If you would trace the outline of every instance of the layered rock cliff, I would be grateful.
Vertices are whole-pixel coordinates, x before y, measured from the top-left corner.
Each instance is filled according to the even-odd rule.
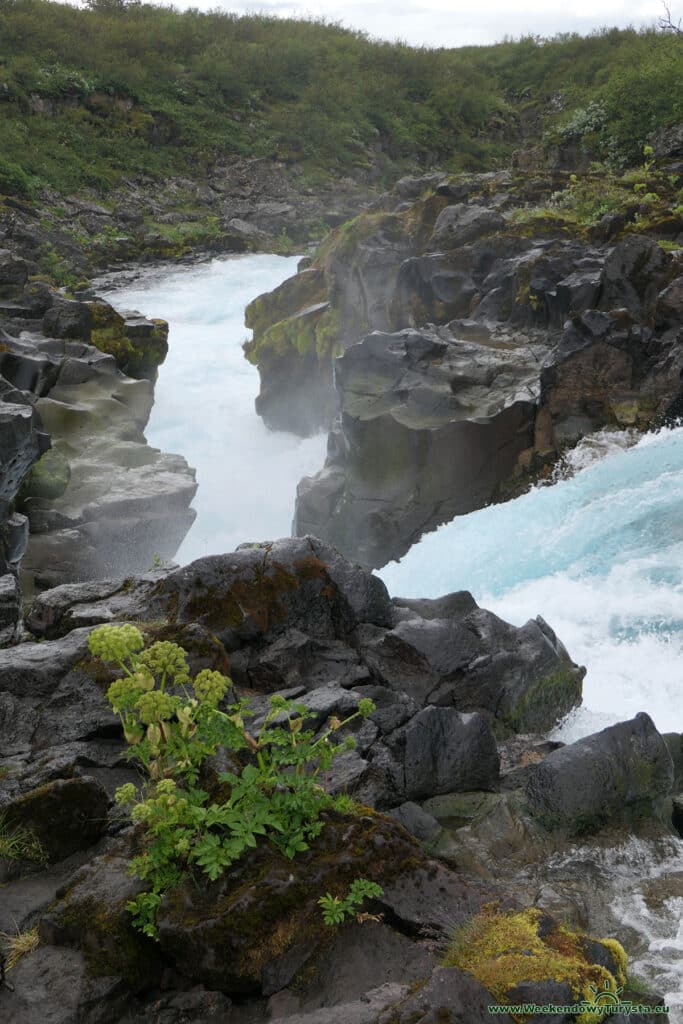
[[[330,435],[325,468],[299,485],[294,530],[320,535],[369,567],[401,556],[425,530],[516,491],[549,470],[559,454],[588,432],[604,426],[648,428],[675,414],[680,400],[682,248],[683,222],[675,211],[676,189],[660,174],[646,203],[633,202],[632,183],[620,183],[614,211],[599,216],[599,178],[579,183],[576,175],[522,176],[504,172],[458,181],[428,179],[401,181],[379,211],[363,214],[325,241],[310,267],[249,307],[248,320],[255,332],[246,354],[258,364],[263,383],[258,408],[270,426],[304,431],[328,422],[336,401],[338,417]],[[597,213],[579,216],[588,193]]]
[[[146,321],[137,314],[119,314],[101,300],[75,300],[30,273],[31,265],[5,249],[0,254],[0,420],[2,435],[0,504],[3,544],[1,571],[4,639],[10,639],[19,618],[17,574],[21,565],[24,590],[150,566],[155,554],[172,557],[195,515],[189,506],[196,490],[194,475],[183,458],[148,447],[143,433],[153,404],[156,372],[167,351],[167,325],[162,321]]]

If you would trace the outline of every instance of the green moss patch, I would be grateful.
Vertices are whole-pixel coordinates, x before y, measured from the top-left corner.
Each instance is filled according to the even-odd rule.
[[[308,308],[287,319],[274,324],[252,341],[247,343],[244,348],[245,353],[250,362],[257,364],[287,357],[312,358],[321,362],[328,359],[339,351],[341,331],[341,320],[338,311],[333,309],[326,303],[321,303]]]
[[[168,351],[167,335],[168,331],[165,321],[155,321],[153,326],[144,336],[131,338],[127,333],[124,319],[105,303],[94,302],[89,304],[93,318],[93,329],[91,333],[91,343],[101,351],[112,356],[120,370],[127,375],[136,379],[151,378],[155,375],[157,368],[164,360]]]
[[[523,911],[502,913],[493,909],[482,913],[455,933],[444,958],[444,964],[468,971],[502,1003],[510,1002],[508,995],[520,982],[540,982],[548,980],[568,983],[577,1002],[583,999],[591,1001],[596,993],[607,989],[614,993],[625,983],[627,960],[624,950],[616,940],[588,940],[582,935],[553,922],[538,909],[532,908]],[[592,1024],[602,1019],[602,1013],[583,1013],[578,1019],[583,1024]],[[599,952],[601,960],[610,964],[610,969],[592,961]],[[524,1016],[515,1016],[515,1020],[526,1020]]]
[[[573,666],[568,665],[544,677],[528,688],[519,698],[511,708],[501,713],[502,720],[515,732],[545,731],[549,727],[549,723],[555,723],[574,707],[581,703],[582,695],[582,672]]]
[[[19,494],[19,499],[24,500],[28,498],[56,499],[62,496],[66,490],[70,481],[71,472],[68,460],[57,448],[50,448],[34,465],[24,479]]]

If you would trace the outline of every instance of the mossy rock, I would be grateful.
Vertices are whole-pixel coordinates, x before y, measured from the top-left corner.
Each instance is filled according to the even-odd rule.
[[[154,328],[148,336],[132,339],[125,332],[125,323],[121,317],[121,322],[93,329],[91,333],[91,343],[102,352],[113,356],[118,367],[125,374],[136,379],[153,379],[159,366],[165,359],[168,351],[167,330],[160,326]]]
[[[341,333],[341,322],[339,313],[330,307],[326,301],[306,308],[286,319],[274,324],[243,347],[248,360],[254,364],[271,363],[284,357],[306,359],[313,357],[320,362],[328,360],[338,350]]]
[[[200,572],[193,570],[191,566],[173,573],[159,583],[154,594],[154,608],[174,626],[195,623],[214,633],[218,640],[231,648],[277,632],[295,620],[298,628],[312,636],[328,638],[344,635],[354,626],[353,614],[345,596],[330,574],[329,565],[316,555],[310,543],[304,539],[261,544],[248,548],[241,548],[228,557],[212,556],[203,561]]]
[[[22,483],[19,495],[20,501],[29,498],[56,499],[62,496],[69,485],[71,473],[70,467],[67,459],[59,449],[51,448],[32,467]]]
[[[305,308],[326,300],[326,293],[324,279],[320,270],[307,268],[285,281],[272,291],[261,295],[248,304],[245,310],[245,325],[254,331],[255,336],[259,336],[274,324],[286,319]]]
[[[109,800],[105,790],[93,777],[79,777],[70,779],[58,779],[31,791],[3,806],[2,815],[8,827],[26,829],[32,833],[51,862],[58,862],[76,852],[92,845],[101,837],[106,828]]]
[[[261,847],[232,867],[221,880],[205,886],[192,881],[164,898],[157,916],[161,949],[183,971],[208,987],[235,994],[269,993],[287,985],[331,935],[316,900],[326,893],[344,896],[355,879],[362,876],[383,885],[425,860],[417,844],[396,822],[369,811],[357,817],[326,814],[324,830],[308,850],[289,860],[270,847]]]
[[[106,328],[115,329],[120,335],[123,331],[124,325],[124,318],[108,303],[101,301],[93,301],[88,303],[91,312],[93,332]]]
[[[327,279],[337,264],[351,262],[358,247],[375,236],[381,235],[390,240],[399,241],[404,237],[405,231],[404,219],[401,214],[386,212],[362,213],[343,224],[328,235],[315,254],[314,266],[323,270]]]
[[[558,924],[537,908],[503,913],[490,907],[453,934],[443,964],[468,971],[502,1003],[514,1001],[514,991],[519,984],[551,981],[568,984],[575,1002],[586,1000],[591,1004],[601,991],[616,994],[626,981],[627,958],[622,946],[615,939],[593,940]],[[602,1019],[602,1011],[582,1013],[577,1019],[583,1024],[592,1024]],[[514,1015],[514,1020],[524,1020],[523,1016]]]
[[[544,731],[550,722],[557,721],[582,702],[582,684],[585,671],[570,663],[541,678],[521,693],[513,705],[498,712],[501,722],[511,728],[513,732],[527,732]]]
[[[50,944],[74,946],[82,950],[90,973],[95,976],[121,976],[133,989],[152,987],[159,979],[162,968],[161,957],[158,945],[134,929],[131,915],[125,905],[142,891],[143,885],[130,877],[128,858],[118,851],[96,858],[74,875],[67,890],[42,918],[39,926],[42,941]]]

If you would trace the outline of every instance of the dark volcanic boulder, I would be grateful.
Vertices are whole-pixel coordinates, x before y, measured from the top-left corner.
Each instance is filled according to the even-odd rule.
[[[664,289],[660,293],[657,299],[656,315],[657,322],[665,326],[678,327],[683,321],[683,275],[676,278]]]
[[[77,779],[59,780],[29,792],[25,796],[1,805],[0,809],[7,826],[26,828],[36,836],[50,860],[54,862],[64,859],[74,852],[92,846],[106,830],[109,799],[103,787],[93,778],[82,777]]]
[[[11,572],[0,576],[0,647],[12,642],[17,636],[22,615],[21,596],[17,578]]]
[[[437,218],[429,245],[432,250],[458,248],[484,235],[491,234],[502,229],[506,225],[503,217],[496,211],[480,205],[461,203],[444,208]]]
[[[658,158],[683,160],[683,122],[679,122],[667,128],[661,129],[656,133],[652,140],[654,155]]]
[[[232,993],[262,992],[268,995],[285,987],[315,952],[327,933],[315,900],[326,892],[343,893],[359,874],[386,886],[395,878],[409,878],[420,862],[428,863],[415,842],[396,823],[378,816],[362,816],[352,820],[330,820],[311,848],[290,861],[265,849],[256,850],[248,859],[230,869],[221,880],[205,888],[190,884],[166,897],[158,915],[161,950],[175,961],[180,969],[213,988]],[[471,891],[476,906],[485,898]]]
[[[28,401],[17,405],[15,399],[0,401],[0,517],[3,521],[7,516],[2,514],[17,491],[22,479],[30,467],[47,448],[49,443],[47,437],[41,432],[38,419]]]
[[[600,305],[603,310],[626,308],[638,321],[645,322],[652,316],[658,291],[661,286],[666,259],[664,252],[653,238],[634,235],[629,235],[617,243],[605,261],[603,290]]]
[[[106,1024],[124,1019],[127,992],[122,992],[118,979],[98,979],[90,976],[84,959],[80,951],[41,944],[35,951],[23,956],[12,970],[7,980],[11,980],[12,992],[4,988],[0,994],[3,1024],[76,1024]]]
[[[131,916],[125,905],[145,888],[129,875],[127,858],[120,852],[127,847],[120,842],[118,848],[95,858],[75,873],[59,892],[59,899],[41,919],[40,934],[43,941],[59,947],[74,947],[80,949],[92,974],[98,976],[120,977],[132,988],[150,988],[161,975],[161,959],[158,946],[133,928]]]
[[[392,298],[392,320],[398,326],[420,326],[426,323],[447,321],[455,318],[468,316],[474,299],[479,293],[473,277],[471,267],[455,265],[448,255],[440,253],[429,253],[422,256],[410,258],[403,263],[399,272],[395,292]]]
[[[627,818],[643,813],[657,813],[661,800],[671,792],[674,778],[673,763],[665,741],[657,731],[648,715],[640,713],[633,720],[610,727],[551,753],[531,771],[526,788],[526,799],[530,812],[547,827],[564,829],[574,834],[597,829],[608,820]]]
[[[270,640],[292,626],[316,640],[345,639],[360,620],[387,626],[393,619],[392,607],[383,583],[342,559],[335,551],[310,537],[269,543],[241,545],[232,555],[205,558],[172,572],[156,588],[151,602],[152,608],[165,609],[177,623],[196,623],[212,631],[230,649],[258,640]]]
[[[396,763],[392,781],[397,792],[406,800],[414,800],[454,791],[487,789],[494,785],[498,777],[499,759],[495,740],[485,719],[480,714],[461,714],[451,708],[430,707],[422,710],[404,726],[389,736],[385,741]]]
[[[644,427],[663,415],[680,393],[681,350],[674,336],[655,340],[651,328],[638,325],[626,310],[609,313],[591,310],[573,318],[568,324],[557,349],[541,370],[541,411],[537,419],[537,439],[547,424],[551,432],[545,442],[559,448],[608,423]]]
[[[453,1024],[478,1024],[490,1018],[489,1006],[496,1005],[497,1001],[481,984],[469,974],[452,967],[439,967],[426,984],[420,987],[397,1005],[379,1016],[377,1024],[440,1024],[447,1021]],[[506,1012],[496,1013],[495,1019],[510,1024],[512,1019]]]
[[[382,675],[387,685],[405,691],[420,702],[454,706],[462,711],[485,710],[516,731],[539,731],[548,729],[580,702],[582,682],[585,670],[574,663],[554,632],[540,616],[521,627],[513,627],[490,612],[479,608],[468,593],[461,593],[434,600],[397,601],[401,617],[394,629],[381,635],[367,631],[367,659],[376,673]]]
[[[89,342],[92,325],[92,317],[90,309],[87,304],[65,299],[59,299],[46,312],[43,319],[43,329],[46,335],[56,338],[80,339]]]
[[[49,439],[41,429],[40,421],[25,395],[17,391],[0,376],[0,646],[16,640],[21,619],[21,597],[15,574],[28,542],[28,523],[25,516],[13,511],[11,504],[20,486],[23,477],[49,445]]]
[[[17,256],[9,250],[0,248],[0,298],[12,297],[21,292],[28,278],[28,266],[25,260]]]

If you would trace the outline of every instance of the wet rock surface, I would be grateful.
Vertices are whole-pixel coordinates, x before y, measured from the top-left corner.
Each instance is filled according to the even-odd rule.
[[[541,792],[572,792],[573,813],[582,800],[570,771],[564,790],[553,767],[559,755],[583,777],[596,749],[614,778],[630,757],[641,816],[653,821],[675,780],[669,748],[647,720],[619,726],[614,748],[597,737],[557,750],[538,739],[514,735],[499,749],[492,730],[509,732],[522,721],[552,721],[580,696],[581,672],[542,619],[516,630],[482,610],[465,591],[432,601],[389,598],[382,582],[317,540],[306,538],[244,546],[233,553],[120,581],[71,583],[39,595],[28,621],[36,639],[0,652],[0,812],[40,836],[53,865],[3,862],[7,910],[22,928],[37,926],[40,945],[7,974],[15,990],[0,992],[3,1020],[60,1022],[223,1021],[252,1024],[269,1020],[362,1022],[421,1021],[437,1024],[447,1010],[453,1020],[478,1021],[496,999],[471,973],[440,965],[443,946],[451,934],[494,906],[499,915],[515,913],[519,894],[500,879],[563,846],[562,831],[545,827],[532,802],[534,771],[548,779]],[[95,623],[134,621],[156,638],[171,638],[187,647],[193,668],[212,666],[231,673],[238,694],[248,692],[254,705],[256,732],[270,692],[284,692],[312,708],[314,728],[323,731],[333,716],[351,713],[363,696],[372,696],[378,710],[354,729],[357,746],[330,782],[365,805],[350,818],[330,811],[324,830],[308,851],[289,861],[265,845],[237,863],[213,884],[189,882],[166,895],[158,914],[159,944],[133,930],[126,904],[142,886],[126,872],[136,834],[109,804],[116,785],[136,780],[135,767],[126,763],[120,729],[103,696],[113,675],[87,653],[87,636]],[[333,931],[323,924],[316,898],[325,891],[342,892],[359,876],[378,881],[384,892],[367,906],[368,917]],[[643,743],[655,768],[651,787],[636,764]],[[472,621],[479,623],[477,643],[464,642]],[[562,670],[567,687],[542,682]],[[376,812],[395,807],[392,818]]]
[[[666,744],[647,714],[641,713],[632,721],[620,723],[551,753],[538,765],[532,769],[526,787],[526,800],[534,816],[550,827],[561,827],[575,833],[595,830],[601,824],[622,814],[626,816],[644,802],[656,809],[657,799],[671,795],[674,782],[674,767]]]
[[[341,425],[321,477],[305,478],[298,486],[294,532],[321,535],[368,567],[376,567],[406,551],[427,525],[445,521],[486,504],[492,498],[501,479],[511,475],[521,452],[533,445],[534,404],[538,394],[538,351],[457,340],[449,329],[437,328],[430,330],[406,330],[396,334],[372,334],[338,358],[335,371],[341,398]]]
[[[148,446],[143,433],[153,404],[156,370],[166,353],[167,326],[161,321],[148,321],[134,313],[119,314],[103,301],[87,302],[70,299],[41,281],[28,281],[24,263],[8,254],[0,266],[0,284],[7,299],[0,307],[0,519],[5,525],[0,553],[0,573],[15,572],[23,556],[23,582],[27,592],[57,583],[143,569],[155,555],[172,557],[195,515],[188,507],[196,490],[194,474],[182,457],[162,453]],[[5,642],[15,639],[18,605],[11,578],[4,580],[0,608],[0,638]],[[10,502],[15,499],[17,510],[10,515]]]

